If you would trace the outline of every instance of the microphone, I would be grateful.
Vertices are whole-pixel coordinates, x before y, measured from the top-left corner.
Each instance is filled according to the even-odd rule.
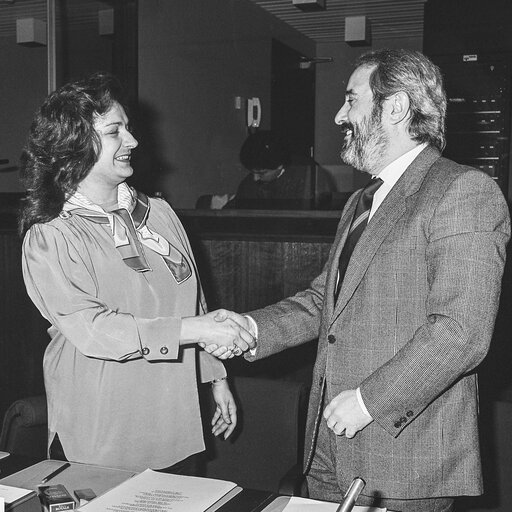
[[[346,493],[342,502],[338,508],[336,512],[351,512],[353,508],[358,497],[365,485],[365,481],[360,477],[356,477],[352,482],[349,487]]]

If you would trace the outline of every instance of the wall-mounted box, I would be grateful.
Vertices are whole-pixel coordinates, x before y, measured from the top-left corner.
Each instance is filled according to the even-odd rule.
[[[45,46],[47,43],[47,31],[46,22],[33,18],[16,19],[16,31],[17,43],[28,46]]]
[[[115,10],[111,9],[98,10],[98,28],[100,36],[108,36],[114,34],[114,11]]]
[[[352,46],[367,46],[371,44],[370,24],[369,19],[365,16],[354,16],[345,18],[345,42]]]

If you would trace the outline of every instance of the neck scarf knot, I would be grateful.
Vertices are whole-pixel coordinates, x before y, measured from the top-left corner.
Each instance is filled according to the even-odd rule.
[[[183,253],[162,236],[148,227],[146,223],[150,209],[149,199],[146,195],[131,188],[124,183],[118,186],[118,208],[109,212],[92,202],[85,196],[77,191],[65,202],[61,216],[77,215],[100,224],[109,224],[116,248],[125,264],[137,272],[152,271],[144,253],[144,246],[160,255],[171,273],[178,284],[187,280],[192,274],[191,267]]]

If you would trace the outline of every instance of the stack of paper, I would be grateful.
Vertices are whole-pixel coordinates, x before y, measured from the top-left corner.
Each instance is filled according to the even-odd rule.
[[[329,502],[311,499],[296,497],[281,496],[276,498],[273,502],[265,507],[262,512],[337,512],[340,506],[340,503]],[[353,506],[352,512],[391,512],[384,508],[361,506]]]
[[[34,491],[0,484],[0,512],[7,512],[11,511],[16,512],[40,512],[41,508],[39,499]]]

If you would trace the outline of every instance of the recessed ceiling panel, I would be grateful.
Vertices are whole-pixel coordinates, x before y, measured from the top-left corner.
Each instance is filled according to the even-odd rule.
[[[343,42],[345,31],[345,18],[351,16],[365,16],[370,20],[372,40],[395,38],[421,37],[423,33],[423,16],[425,0],[325,0],[325,10],[319,10],[309,11],[298,9],[291,0],[250,0],[293,27],[304,35],[318,42]]]

